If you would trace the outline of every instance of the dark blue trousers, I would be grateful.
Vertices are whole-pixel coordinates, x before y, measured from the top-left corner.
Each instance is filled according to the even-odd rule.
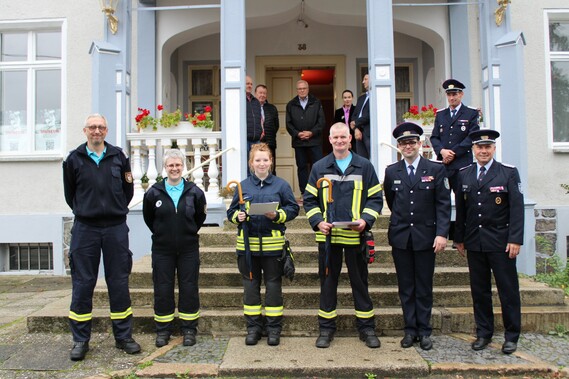
[[[402,307],[404,320],[404,333],[414,336],[430,336],[432,332],[431,319],[433,300],[433,278],[436,255],[433,250],[415,251],[411,249],[401,249],[393,248],[392,253],[397,275],[399,296]]]
[[[129,249],[128,233],[129,229],[126,223],[108,227],[94,227],[75,221],[73,225],[69,258],[72,280],[72,299],[70,309],[70,324],[74,341],[89,341],[91,335],[92,315],[92,301],[94,290],[97,280],[99,265],[102,253],[109,298],[113,333],[116,340],[121,340],[132,337],[132,316],[131,301],[129,291],[129,277],[132,267],[132,254]]]
[[[516,259],[510,259],[505,251],[488,252],[468,251],[467,255],[469,270],[471,291],[472,295],[477,337],[492,338],[494,331],[494,318],[492,300],[492,292],[491,275],[494,274],[500,300],[506,341],[517,342],[521,331],[521,303],[516,264]]]
[[[313,164],[322,158],[322,148],[320,144],[315,146],[301,147],[295,147],[295,157],[297,168],[297,172],[299,184],[300,191],[303,195],[306,186],[308,182],[309,175]]]

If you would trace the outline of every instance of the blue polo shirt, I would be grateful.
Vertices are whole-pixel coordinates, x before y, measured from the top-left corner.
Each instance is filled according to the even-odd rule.
[[[350,152],[348,156],[346,158],[342,159],[336,159],[336,162],[339,168],[341,169],[341,170],[343,174],[351,162],[352,158],[352,153]]]
[[[106,145],[100,156],[95,152],[90,150],[86,144],[86,147],[87,155],[99,166],[100,161],[102,160],[106,153],[107,149]]]
[[[182,180],[179,184],[175,186],[169,185],[166,179],[165,180],[165,187],[168,194],[171,198],[173,201],[176,209],[177,209],[178,203],[184,188],[184,180]]]

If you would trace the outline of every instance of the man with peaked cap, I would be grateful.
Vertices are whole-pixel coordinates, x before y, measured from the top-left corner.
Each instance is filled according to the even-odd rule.
[[[404,331],[405,335],[400,343],[403,348],[410,348],[417,340],[422,350],[430,350],[433,346],[430,336],[432,331],[431,320],[433,297],[432,290],[436,253],[443,252],[447,244],[447,237],[450,226],[451,206],[449,184],[444,166],[440,163],[423,158],[420,154],[422,129],[419,125],[410,122],[406,122],[397,126],[393,132],[393,136],[397,141],[397,145],[404,159],[388,166],[385,171],[384,190],[386,199],[391,212],[388,234],[389,243],[392,247],[392,253],[397,275],[400,301],[402,305],[405,326]]]
[[[458,176],[459,194],[456,198],[456,222],[454,240],[460,253],[467,253],[477,338],[472,345],[473,350],[483,350],[491,341],[494,330],[494,318],[492,304],[492,294],[491,273],[493,272],[500,299],[505,336],[502,352],[508,355],[516,351],[521,327],[521,306],[516,261],[524,236],[524,202],[519,173],[515,167],[497,162],[494,158],[496,148],[495,141],[500,135],[496,130],[478,130],[468,134],[473,144],[473,151],[476,162],[460,170]]]
[[[456,197],[457,191],[456,180],[456,176],[459,169],[472,163],[472,156],[471,152],[472,142],[468,136],[470,132],[479,130],[478,118],[479,114],[477,109],[469,107],[462,103],[463,93],[465,86],[460,81],[453,79],[449,79],[441,84],[446,93],[449,106],[438,111],[435,118],[434,127],[430,139],[437,159],[442,161],[446,168],[451,187]]]

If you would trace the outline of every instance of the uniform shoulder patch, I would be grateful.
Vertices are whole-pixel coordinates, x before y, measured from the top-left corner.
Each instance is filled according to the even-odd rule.
[[[447,106],[446,108],[438,109],[436,113],[438,113],[447,109],[449,108]]]
[[[502,165],[508,168],[516,168],[515,166],[510,164],[502,163]]]

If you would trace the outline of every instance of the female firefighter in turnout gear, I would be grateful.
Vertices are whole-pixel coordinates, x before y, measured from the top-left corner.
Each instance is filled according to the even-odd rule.
[[[172,331],[176,305],[174,293],[176,274],[178,279],[179,291],[178,313],[184,346],[191,346],[195,344],[200,308],[198,284],[200,260],[199,255],[199,237],[198,232],[206,218],[206,199],[203,191],[193,183],[185,180],[182,176],[184,168],[185,154],[176,148],[166,151],[163,161],[167,176],[162,182],[154,184],[145,194],[143,202],[143,214],[145,222],[152,233],[152,273],[154,289],[154,317],[157,335],[155,343],[157,347],[167,345]]]
[[[244,313],[247,324],[247,335],[245,344],[255,346],[261,337],[263,328],[262,308],[260,290],[262,276],[266,285],[265,307],[267,343],[274,346],[279,344],[282,327],[283,306],[281,257],[285,243],[285,222],[297,217],[299,209],[290,185],[282,179],[271,174],[272,157],[270,148],[266,143],[252,145],[249,157],[249,165],[253,173],[239,184],[245,204],[245,212],[239,209],[237,192],[234,197],[230,207],[227,212],[228,219],[233,223],[238,224],[238,232],[237,241],[238,267],[243,279],[244,293]],[[278,202],[277,210],[260,215],[247,215],[251,203],[267,203]],[[244,229],[248,230],[249,252],[246,251]],[[250,261],[246,256],[250,253]]]

